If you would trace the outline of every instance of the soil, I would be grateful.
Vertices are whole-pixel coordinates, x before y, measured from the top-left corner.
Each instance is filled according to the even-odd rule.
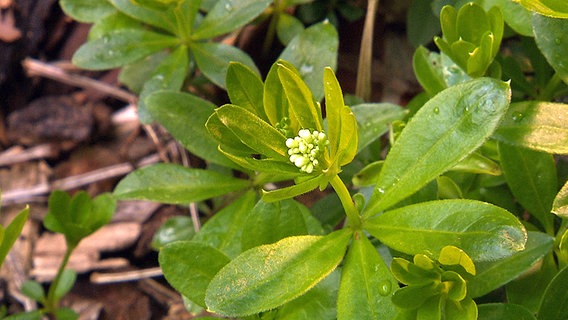
[[[74,68],[69,62],[74,51],[85,41],[90,25],[74,22],[61,11],[56,0],[0,0],[0,119],[0,189],[2,193],[2,209],[0,223],[5,226],[26,204],[30,206],[31,217],[0,271],[0,305],[6,305],[10,313],[35,309],[35,303],[21,294],[19,288],[24,280],[35,279],[47,285],[52,280],[63,254],[64,244],[62,236],[45,231],[41,222],[47,210],[47,200],[50,190],[62,189],[72,192],[84,189],[92,196],[105,192],[111,192],[119,179],[139,166],[162,161],[181,163],[187,159],[199,163],[172,139],[159,125],[141,126],[137,119],[135,109],[136,97],[119,84],[117,70],[101,72],[88,72]],[[120,202],[112,223],[83,241],[68,265],[79,273],[77,284],[61,303],[77,311],[82,319],[191,319],[180,297],[160,275],[156,252],[149,246],[154,232],[170,216],[191,214],[188,208],[136,201]],[[413,50],[405,41],[404,14],[395,14],[383,8],[379,13],[375,29],[372,71],[372,101],[391,102],[403,105],[420,90],[413,76],[411,61]],[[340,21],[340,51],[337,75],[345,92],[354,94],[360,41],[364,18],[354,22]],[[214,87],[210,89],[217,104],[223,102],[227,95]],[[254,57],[259,49],[243,40],[239,44]],[[299,199],[309,205],[316,196],[308,195]],[[263,35],[260,26],[255,36]]]

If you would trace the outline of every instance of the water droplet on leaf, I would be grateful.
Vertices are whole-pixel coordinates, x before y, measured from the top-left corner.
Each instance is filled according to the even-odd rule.
[[[555,38],[554,42],[556,43],[554,44],[560,45],[562,41],[561,40],[560,38]]]
[[[438,107],[435,107],[433,110],[433,111],[435,114],[439,114],[440,111]]]
[[[310,73],[313,72],[314,67],[311,65],[302,64],[299,71],[301,75],[305,75]]]
[[[522,113],[518,112],[514,112],[512,116],[512,118],[514,122],[518,122],[522,120],[524,117],[524,115]]]
[[[392,287],[392,285],[390,281],[385,281],[379,284],[379,294],[382,296],[387,296],[391,293]]]

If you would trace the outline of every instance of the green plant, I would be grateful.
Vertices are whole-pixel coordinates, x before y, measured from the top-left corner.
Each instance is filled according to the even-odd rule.
[[[80,191],[72,197],[62,191],[53,191],[49,197],[48,212],[44,219],[44,225],[47,229],[64,235],[66,244],[66,251],[55,277],[46,294],[43,286],[35,280],[29,280],[23,283],[21,290],[23,294],[40,303],[43,307],[36,310],[10,316],[6,319],[41,319],[45,316],[52,316],[58,319],[77,319],[77,315],[72,309],[59,307],[59,302],[72,288],[76,279],[76,273],[71,269],[65,269],[73,250],[78,246],[82,239],[88,236],[110,221],[115,210],[116,202],[110,194],[102,194],[91,200],[85,191]]]

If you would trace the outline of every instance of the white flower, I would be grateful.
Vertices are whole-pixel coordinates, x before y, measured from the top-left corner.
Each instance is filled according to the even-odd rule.
[[[319,163],[318,159],[325,148],[325,147],[329,142],[326,137],[325,133],[317,131],[310,132],[308,129],[301,129],[295,138],[290,138],[286,140],[286,146],[289,148],[288,153],[290,161],[303,172],[312,173]]]

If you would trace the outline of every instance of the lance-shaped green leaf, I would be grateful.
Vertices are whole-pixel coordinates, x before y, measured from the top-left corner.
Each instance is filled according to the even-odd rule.
[[[29,208],[27,207],[19,212],[5,229],[0,224],[0,266],[1,266],[8,253],[19,236],[29,215]]]
[[[555,162],[553,156],[547,153],[540,152],[500,143],[499,146],[499,152],[501,163],[507,182],[511,191],[521,205],[531,213],[542,225],[549,234],[553,234],[554,230],[553,223],[553,215],[550,214],[558,185]]]
[[[339,42],[337,32],[334,26],[328,22],[328,20],[311,26],[293,38],[278,58],[289,62],[297,68],[300,75],[310,89],[316,101],[320,101],[324,97],[323,84],[323,73],[325,67],[330,67],[335,70],[337,63],[337,54]]]
[[[192,42],[190,46],[199,70],[211,81],[222,88],[225,88],[226,74],[230,62],[234,61],[239,62],[245,65],[255,72],[258,73],[257,67],[251,57],[243,51],[236,47],[216,42]]]
[[[552,18],[533,13],[532,20],[533,29],[535,36],[535,40],[541,52],[563,81],[568,84],[568,57],[565,55],[568,50],[568,18],[568,12],[565,19]]]
[[[282,175],[291,179],[302,174],[291,162],[283,162],[282,159],[278,160],[270,159],[258,159],[254,158],[254,151],[247,153],[232,149],[222,144],[219,147],[219,151],[236,164],[253,172],[261,172]]]
[[[109,2],[117,9],[123,13],[137,20],[139,20],[150,25],[170,32],[175,33],[177,29],[176,22],[176,18],[172,10],[157,10],[152,8],[141,6],[130,0],[106,0]]]
[[[299,236],[286,238],[275,243],[254,248],[244,252],[223,268],[213,279],[208,287],[205,300],[208,308],[212,311],[223,315],[232,317],[250,315],[275,308],[305,293],[333,271],[341,261],[352,234],[350,230],[343,229],[332,233],[326,236]]]
[[[540,305],[539,311],[537,315],[537,319],[542,320],[547,320],[564,319],[568,318],[568,304],[565,302],[568,301],[568,290],[566,290],[566,283],[568,283],[568,267],[564,267],[552,280],[547,288]]]
[[[262,190],[262,200],[268,202],[272,202],[292,198],[299,195],[306,193],[313,190],[322,184],[322,180],[324,182],[326,178],[322,175],[307,179],[292,186],[270,191]]]
[[[159,257],[160,266],[168,283],[184,296],[200,306],[205,307],[205,295],[206,289],[210,282],[220,269],[227,264],[230,260],[227,256],[220,251],[206,244],[194,241],[179,241],[167,245],[160,250]]]
[[[497,140],[511,144],[524,147],[555,154],[568,154],[568,104],[555,103],[549,102],[527,101],[524,102],[512,103],[503,121],[493,135]]]
[[[244,189],[251,185],[248,181],[231,177],[209,170],[187,168],[179,165],[171,164],[154,164],[134,171],[121,180],[114,191],[114,195],[120,199],[140,199],[175,204],[184,204],[203,200],[222,195],[227,193]]]
[[[278,65],[278,75],[280,79],[286,99],[288,100],[289,106],[291,111],[299,123],[300,128],[316,130],[323,132],[323,122],[320,109],[313,96],[310,90],[301,78],[292,70],[281,64]]]
[[[342,111],[345,105],[341,88],[335,75],[332,69],[327,66],[324,71],[324,88],[326,108],[327,135],[330,142],[329,146],[331,155],[336,155],[341,148],[340,148],[342,136]]]
[[[258,202],[247,217],[246,226],[243,231],[241,240],[243,251],[261,245],[270,244],[290,236],[307,235],[308,231],[302,212],[308,209],[299,203],[291,199],[287,199],[281,201],[269,203],[262,201]]]
[[[100,70],[116,68],[135,61],[166,48],[174,46],[180,42],[177,38],[141,29],[120,29],[105,35],[100,38],[86,43],[79,48],[73,56],[72,60],[73,64],[86,69]]]
[[[443,247],[450,245],[460,248],[464,251],[475,261],[493,260],[502,258],[524,249],[527,237],[525,229],[518,219],[506,210],[488,203],[471,200],[442,200],[427,202],[411,205],[388,211],[364,223],[364,228],[383,243],[396,250],[409,254],[430,254],[435,255],[441,251]]]
[[[159,90],[170,90],[179,91],[183,84],[188,72],[188,48],[183,45],[177,48],[161,62],[158,66],[152,73],[149,78],[144,84],[140,93],[138,104],[138,114],[141,122],[147,124],[151,123],[153,119],[146,103],[146,99],[150,94]]]
[[[454,166],[478,148],[493,132],[499,123],[509,104],[510,90],[507,83],[488,78],[481,78],[453,86],[441,92],[426,103],[407,124],[386,158],[374,192],[363,215],[368,217],[392,206],[415,192],[430,181]]]
[[[227,92],[232,104],[240,106],[254,113],[262,119],[268,122],[268,119],[264,111],[263,100],[263,82],[257,74],[249,68],[241,63],[231,62],[227,70],[226,81]]]
[[[477,275],[468,282],[468,291],[471,297],[476,298],[484,295],[498,288],[516,278],[531,267],[551,250],[553,243],[553,238],[541,232],[528,232],[528,238],[525,249],[507,257],[493,261],[489,261],[477,264]]]
[[[557,215],[563,218],[568,218],[568,182],[566,182],[562,188],[556,196],[553,203],[552,212]]]
[[[196,40],[212,38],[229,32],[238,28],[251,21],[263,12],[266,7],[273,1],[269,0],[222,0],[216,2],[215,6],[209,11],[205,18],[194,31],[191,37]]]
[[[447,88],[442,71],[440,54],[431,52],[423,46],[419,46],[416,50],[413,56],[413,69],[420,84],[428,94],[431,97]]]
[[[398,288],[398,283],[389,270],[375,248],[363,233],[357,233],[350,246],[342,269],[342,274],[337,305],[338,305],[338,319],[392,319],[396,314],[396,309],[391,300],[392,293]]]
[[[284,161],[288,161],[288,149],[285,144],[286,138],[283,134],[268,123],[264,121],[256,115],[241,107],[233,105],[227,104],[215,110],[215,113],[220,121],[227,127],[240,139],[242,143],[261,154],[270,158],[280,159]]]
[[[243,230],[247,229],[246,221],[257,200],[255,191],[249,191],[238,199],[218,212],[205,223],[197,235],[192,239],[195,241],[203,242],[221,251],[231,258],[235,257],[243,251],[241,247],[241,237]]]
[[[234,163],[221,154],[217,148],[218,143],[210,133],[205,126],[208,119],[215,108],[215,105],[192,94],[172,91],[159,91],[149,96],[146,100],[146,105],[151,117],[156,120],[161,124],[188,150],[192,153],[208,161],[231,167],[235,167]]]
[[[537,320],[532,313],[524,307],[522,306],[510,303],[491,303],[489,304],[484,304],[478,305],[478,318],[486,320],[501,320],[505,319],[526,320]]]
[[[66,15],[67,15],[75,20],[82,22],[91,23],[96,22],[111,13],[116,11],[114,7],[106,0],[60,0],[59,4]]]
[[[263,91],[263,104],[265,112],[270,123],[275,126],[280,125],[284,118],[288,118],[290,117],[289,113],[288,102],[285,96],[284,90],[278,74],[279,65],[284,65],[290,70],[296,70],[293,66],[287,62],[279,59],[278,63],[272,65],[265,79]],[[291,127],[288,129],[292,129],[290,136],[297,134],[297,131],[301,129],[289,119]]]
[[[529,10],[537,13],[541,15],[551,17],[568,19],[568,5],[565,1],[561,0],[517,0],[520,4]]]

